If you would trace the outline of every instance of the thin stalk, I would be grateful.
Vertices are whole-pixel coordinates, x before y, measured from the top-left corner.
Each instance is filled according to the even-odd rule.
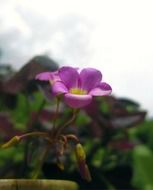
[[[74,109],[73,112],[72,118],[69,120],[63,125],[58,128],[56,133],[56,137],[60,135],[61,133],[66,127],[74,122],[76,118],[79,111],[78,109]]]
[[[103,174],[102,179],[106,185],[109,190],[116,190],[115,186],[114,186]]]
[[[60,97],[57,97],[56,101],[57,100],[56,108],[55,115],[53,122],[53,130],[54,130],[56,126],[56,122],[58,117],[60,104]]]
[[[32,176],[32,179],[36,179],[38,176],[42,166],[49,151],[51,144],[49,144],[41,155],[40,160],[39,158],[38,166],[37,166],[35,171],[34,172]]]
[[[76,138],[78,137],[72,134],[67,134],[69,135],[66,135],[67,140],[71,140],[75,142],[75,143],[79,143],[80,142],[78,138]]]
[[[30,127],[27,128],[32,128],[32,127],[37,121],[40,115],[43,108],[46,103],[45,99],[44,101],[43,99],[42,103],[41,103],[39,108],[38,109],[36,114],[34,118],[30,124]]]
[[[45,138],[45,140],[46,140],[50,143],[52,143],[52,141],[47,132],[29,132],[31,133],[27,133],[17,137],[21,138],[20,139],[20,140],[24,138],[32,136],[36,136]]]
[[[37,123],[37,122],[42,110],[44,107],[46,103],[46,101],[44,98],[40,105],[33,120],[30,119],[27,124],[29,131],[31,131],[33,127],[34,124]],[[27,165],[28,165],[27,162],[27,158],[29,146],[29,142],[28,140],[26,144],[25,142],[24,149],[24,163],[21,170],[21,173],[26,173]],[[30,116],[30,112],[29,111],[28,117],[31,118]],[[24,135],[23,139],[25,137]],[[29,105],[29,102],[28,103]]]
[[[18,137],[21,139],[32,136],[37,136],[44,137],[48,137],[48,133],[44,132],[31,132],[24,134]]]

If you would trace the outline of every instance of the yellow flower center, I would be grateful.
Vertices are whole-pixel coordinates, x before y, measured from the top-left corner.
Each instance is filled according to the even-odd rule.
[[[88,94],[87,93],[87,91],[82,89],[76,88],[71,88],[69,92],[73,94],[82,95]]]

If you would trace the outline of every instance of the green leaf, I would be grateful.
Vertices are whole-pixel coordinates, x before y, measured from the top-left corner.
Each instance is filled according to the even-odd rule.
[[[36,92],[36,94],[35,92],[31,98],[31,100],[29,99],[30,110],[33,111],[38,111],[39,110],[41,106],[43,101],[44,101],[44,95],[42,93],[38,92]]]
[[[103,102],[99,105],[100,107],[100,111],[103,113],[108,114],[109,112],[109,106],[108,102],[104,101],[101,101]]]
[[[138,188],[145,190],[152,190],[153,188],[153,154],[151,150],[145,146],[143,145],[139,146],[137,146],[133,151],[133,165],[134,173],[132,181],[134,185]]]
[[[18,100],[17,105],[15,109],[15,110],[12,111],[12,118],[14,121],[14,123],[19,123],[26,124],[28,120],[29,114],[29,106],[28,101],[26,96],[22,94],[19,94],[18,96]]]
[[[98,168],[99,167],[100,167],[103,161],[103,159],[105,155],[106,152],[105,149],[101,148],[97,150],[93,156],[92,161],[93,165]]]
[[[85,115],[85,111],[84,113],[83,111],[79,113],[76,120],[76,125],[79,126],[88,125],[86,124],[90,123],[91,119],[90,118],[86,113]]]

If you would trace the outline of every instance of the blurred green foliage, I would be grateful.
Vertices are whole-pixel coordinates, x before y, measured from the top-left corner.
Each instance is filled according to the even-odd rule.
[[[141,145],[139,146],[137,146],[133,151],[133,179],[132,179],[134,186],[135,186],[140,189],[147,190],[152,190],[153,188],[153,153],[147,146]]]
[[[89,185],[81,179],[77,172],[77,167],[74,163],[74,156],[72,152],[74,145],[75,144],[71,143],[72,146],[70,155],[63,158],[65,166],[67,171],[59,171],[52,152],[48,155],[40,176],[47,178],[59,178],[76,180],[80,184],[80,188],[82,189],[128,189],[132,190],[136,189],[153,190],[153,120],[151,119],[145,118],[145,112],[141,110],[138,104],[131,100],[127,99],[122,99],[114,97],[96,98],[92,105],[80,111],[75,123],[72,127],[68,128],[66,132],[71,132],[77,135],[84,146],[87,156],[87,162],[92,174],[93,180]],[[17,91],[14,95],[8,92],[2,91],[0,95],[0,127],[1,137],[0,135],[1,144],[3,143],[16,134],[21,134],[28,131],[43,131],[50,128],[52,120],[55,116],[54,109],[55,101],[52,97],[48,102],[45,96],[46,90],[45,86],[43,93],[38,91],[37,86],[41,84],[36,84],[34,90],[27,88]],[[37,138],[33,139],[28,138],[28,139],[19,144],[14,147],[7,149],[0,149],[0,178],[19,177],[28,177],[32,175],[32,170],[37,164],[36,157],[39,157],[43,151],[44,142]],[[72,113],[72,109],[68,108],[62,103],[60,108],[59,119],[56,124],[60,125],[66,121]],[[12,103],[7,105],[8,100]],[[69,155],[67,151],[65,155]],[[27,81],[30,83],[34,81]]]

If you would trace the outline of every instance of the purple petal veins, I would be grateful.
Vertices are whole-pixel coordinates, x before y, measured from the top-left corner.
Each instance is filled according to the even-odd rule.
[[[53,71],[55,72],[44,72],[37,75],[36,76],[35,78],[36,80],[49,81],[52,83],[57,82],[55,81],[60,81],[59,74],[58,76],[58,71]]]
[[[80,74],[81,88],[86,90],[89,91],[93,88],[94,88],[100,83],[102,79],[102,75],[101,72],[95,69],[91,68],[85,68],[87,69],[83,69]]]
[[[112,89],[110,85],[106,83],[102,83],[100,84],[95,88],[92,89],[89,93],[90,95],[95,96],[104,96],[109,95],[112,91]]]
[[[91,103],[92,99],[92,96],[90,95],[79,95],[67,93],[67,94],[64,95],[65,102],[71,107],[76,108],[80,108],[85,106]]]
[[[37,80],[47,81],[52,80],[53,76],[52,77],[52,72],[42,72],[44,73],[37,74],[35,78]]]
[[[52,86],[52,91],[54,95],[65,94],[63,93],[68,93],[68,89],[66,87],[62,82],[59,81],[55,82]]]
[[[70,67],[61,67],[63,68],[59,69],[59,75],[62,81],[68,89],[73,88],[78,86],[79,77],[79,73],[78,73],[77,69]]]

